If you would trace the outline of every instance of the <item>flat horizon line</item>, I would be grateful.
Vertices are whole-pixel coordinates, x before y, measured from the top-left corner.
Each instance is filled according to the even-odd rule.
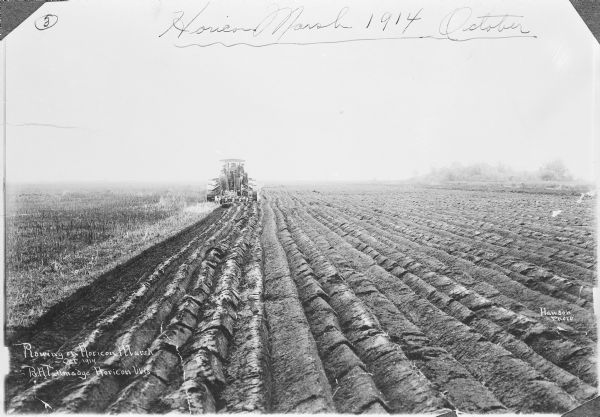
[[[505,184],[509,183],[544,184],[594,184],[598,181],[591,179],[553,180],[546,181],[540,180],[522,180],[518,179],[510,180],[466,180],[448,181],[430,180],[417,177],[403,179],[380,179],[376,178],[366,179],[321,179],[317,180],[301,179],[288,180],[268,179],[263,180],[255,179],[259,184],[299,184],[346,183],[369,184],[400,183],[423,184],[448,184],[471,183],[484,183]],[[50,180],[26,181],[5,181],[6,186],[23,185],[184,185],[188,184],[191,185],[206,184],[207,180],[64,180],[54,181]]]

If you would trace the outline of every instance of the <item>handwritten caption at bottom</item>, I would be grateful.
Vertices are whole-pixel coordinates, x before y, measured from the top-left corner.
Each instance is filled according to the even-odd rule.
[[[85,346],[80,344],[76,349],[68,351],[44,351],[35,349],[31,343],[24,342],[17,345],[22,346],[22,353],[24,361],[22,372],[28,377],[36,380],[63,377],[76,377],[84,380],[93,375],[100,376],[124,376],[146,374],[150,373],[147,368],[134,366],[123,368],[105,365],[103,361],[111,357],[149,357],[151,354],[150,350],[134,350],[128,345],[120,345],[117,350],[103,351],[88,350]],[[39,363],[43,360],[47,363]],[[28,365],[27,361],[33,362]]]

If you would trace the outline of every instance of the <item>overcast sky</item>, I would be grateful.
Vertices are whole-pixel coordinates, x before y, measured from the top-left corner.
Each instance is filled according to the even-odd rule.
[[[520,169],[535,169],[551,159],[561,158],[578,178],[593,178],[594,132],[598,107],[599,48],[568,1],[520,2],[485,2],[493,13],[521,12],[539,38],[460,42],[432,40],[397,40],[304,46],[176,48],[174,36],[158,37],[179,10],[198,11],[199,1],[135,0],[96,0],[47,3],[7,38],[7,181],[109,181],[175,181],[200,180],[214,176],[219,158],[238,157],[247,159],[250,175],[260,180],[344,180],[401,179],[453,163],[502,163]],[[34,22],[47,12],[60,16],[57,24],[49,30],[35,30]],[[441,1],[427,1],[428,11]],[[318,2],[306,1],[306,7],[317,8]],[[408,10],[415,2],[400,2]],[[237,6],[237,16],[245,12]]]

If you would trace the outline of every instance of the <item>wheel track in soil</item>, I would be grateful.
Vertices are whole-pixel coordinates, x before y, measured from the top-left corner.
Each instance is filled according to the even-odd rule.
[[[527,308],[527,300],[513,298],[521,286],[562,306],[565,302],[545,287],[530,289],[497,267],[494,277],[504,277],[498,285],[492,278],[473,281],[468,273],[489,268],[471,263],[466,252],[445,253],[442,241],[425,240],[412,229],[397,230],[390,207],[368,215],[361,203],[343,205],[343,195],[326,202],[322,197],[273,189],[265,192],[261,202],[215,210],[207,218],[104,275],[43,317],[36,325],[11,335],[10,342],[28,341],[38,349],[69,351],[85,345],[88,352],[129,348],[140,355],[108,355],[91,364],[57,364],[64,373],[83,367],[92,373],[85,380],[66,375],[34,382],[18,375],[18,361],[12,364],[15,386],[8,394],[7,410],[12,413],[44,412],[47,404],[56,412],[132,413],[297,412],[392,413],[443,412],[452,409],[474,413],[523,412],[565,412],[595,395],[595,374],[590,369],[588,344],[593,340],[583,334],[586,322],[561,334]],[[454,224],[443,226],[448,234],[463,240],[465,231]],[[414,226],[418,232],[437,225],[421,215]],[[117,374],[116,369],[137,369],[131,374]]]

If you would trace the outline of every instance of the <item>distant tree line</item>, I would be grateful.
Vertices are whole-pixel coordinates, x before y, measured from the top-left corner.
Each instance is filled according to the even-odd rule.
[[[433,169],[429,174],[414,178],[414,180],[440,182],[471,181],[492,182],[519,182],[542,181],[570,181],[574,179],[562,161],[558,160],[554,160],[543,165],[536,171],[519,171],[502,164],[492,165],[482,163],[469,165],[463,165],[456,163],[448,167]]]

